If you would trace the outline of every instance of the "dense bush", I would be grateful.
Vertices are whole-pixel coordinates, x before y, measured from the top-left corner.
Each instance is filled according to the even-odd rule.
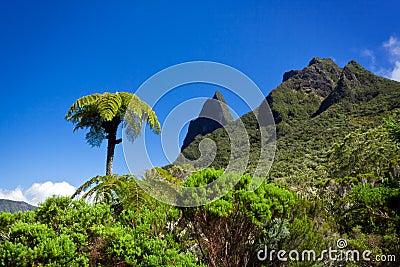
[[[7,266],[198,266],[197,260],[190,252],[186,253],[181,245],[175,242],[172,234],[167,228],[167,221],[174,212],[170,207],[154,203],[140,207],[138,210],[124,210],[117,215],[111,204],[100,204],[90,205],[82,201],[74,201],[66,197],[54,197],[48,199],[39,207],[33,211],[13,214],[5,213],[0,213],[0,231],[1,235],[0,248],[0,266]]]
[[[292,193],[286,190],[271,184],[264,183],[255,191],[250,191],[251,176],[247,174],[240,177],[239,183],[223,197],[203,206],[191,208],[183,208],[183,214],[185,223],[188,227],[189,233],[189,239],[193,239],[197,244],[203,260],[210,266],[251,266],[257,263],[257,250],[265,239],[273,237],[269,234],[271,229],[277,225],[281,220],[287,220],[294,202],[294,197]],[[223,170],[206,169],[193,174],[186,182],[186,186],[201,186],[207,184],[221,177]]]

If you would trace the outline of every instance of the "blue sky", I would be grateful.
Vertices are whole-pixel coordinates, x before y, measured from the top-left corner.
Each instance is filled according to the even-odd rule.
[[[400,79],[400,24],[399,20],[400,2],[394,1],[203,1],[194,3],[165,1],[138,3],[134,1],[24,1],[0,1],[0,85],[2,97],[0,124],[1,154],[0,197],[26,200],[35,203],[49,193],[71,192],[88,179],[105,171],[105,143],[99,148],[91,148],[84,140],[85,131],[72,133],[73,125],[64,120],[64,115],[72,103],[79,97],[97,92],[134,91],[146,80],[159,71],[170,66],[188,61],[203,60],[220,62],[232,66],[249,76],[261,89],[265,95],[280,83],[284,72],[293,69],[301,69],[314,57],[332,57],[340,67],[354,59],[373,72],[395,79]],[[187,94],[178,94],[181,99],[197,96],[211,97],[215,87],[199,86],[197,90],[186,90]],[[116,150],[114,171],[121,174],[127,172],[121,145]],[[228,104],[235,105],[238,101],[227,94]],[[162,108],[158,111],[160,118],[164,117]],[[247,111],[239,108],[240,115]]]

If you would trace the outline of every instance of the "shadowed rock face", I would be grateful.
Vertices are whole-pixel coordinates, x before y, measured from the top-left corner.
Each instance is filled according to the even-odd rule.
[[[214,131],[215,130],[222,127],[233,120],[225,101],[223,95],[217,90],[213,97],[207,100],[203,106],[198,118],[191,121],[189,125],[188,132],[184,140],[181,150],[182,151],[191,143],[192,143],[198,135],[203,136]]]

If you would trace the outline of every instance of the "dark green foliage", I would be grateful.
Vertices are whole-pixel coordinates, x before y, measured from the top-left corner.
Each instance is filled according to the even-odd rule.
[[[398,154],[398,146],[397,139],[392,140],[393,134],[389,126],[387,130],[381,125],[365,132],[355,131],[348,135],[341,144],[335,146],[333,150],[333,160],[330,164],[332,178],[340,175],[347,175],[341,178],[332,179],[319,185],[325,187],[324,198],[329,204],[327,207],[337,222],[342,236],[348,236],[349,249],[368,250],[372,251],[373,255],[393,255],[398,259],[400,255],[400,210],[399,206],[400,200],[400,192]],[[397,266],[393,261],[392,263],[386,266]]]
[[[318,197],[312,198],[307,198],[296,196],[294,208],[293,206],[291,215],[287,225],[288,229],[288,234],[275,246],[271,247],[275,249],[285,249],[286,251],[297,250],[297,251],[312,250],[316,251],[316,258],[321,257],[320,253],[334,243],[334,237],[338,235],[337,225],[332,216],[326,211],[326,204],[324,200]],[[321,262],[309,260],[311,261],[297,262],[291,262],[288,266],[309,266],[314,263],[316,267]],[[279,266],[279,262],[275,260],[275,266]]]
[[[398,206],[396,204],[400,199],[400,191],[399,187],[393,188],[386,186],[382,184],[378,186],[374,186],[370,183],[361,183],[354,187],[348,197],[351,204],[352,203],[350,215],[344,214],[345,218],[342,219],[347,222],[347,227],[362,226],[362,231],[368,233],[374,232],[378,234],[384,234],[389,229],[395,230],[399,223],[400,216]],[[351,218],[347,218],[348,215]]]
[[[388,171],[390,160],[396,158],[400,151],[400,147],[390,139],[388,131],[382,125],[370,129],[365,132],[358,130],[351,132],[344,138],[342,142],[334,144],[332,150],[329,152],[328,157],[327,167],[330,177],[336,177],[353,176],[362,173],[372,173],[381,177]]]
[[[337,219],[340,225],[341,232],[349,235],[349,249],[357,249],[360,251],[367,250],[371,250],[374,255],[394,255],[398,260],[400,256],[400,211],[398,203],[400,202],[400,192],[399,181],[391,176],[382,181],[374,183],[368,183],[362,182],[354,186],[348,195],[344,196],[341,202],[338,202],[340,209],[337,215]],[[397,266],[395,262],[392,262],[389,266]]]
[[[393,119],[388,119],[390,120],[385,120],[387,129],[388,129],[389,133],[393,139],[397,142],[400,142],[400,127],[398,123]]]

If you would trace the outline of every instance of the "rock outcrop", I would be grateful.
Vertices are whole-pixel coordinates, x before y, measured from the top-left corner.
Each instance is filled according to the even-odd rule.
[[[196,136],[197,137],[203,136],[216,130],[217,129],[222,127],[233,120],[225,101],[223,95],[218,91],[216,91],[213,97],[207,100],[203,106],[201,111],[197,119],[191,121],[189,125],[188,132],[184,140],[181,150],[182,151],[195,140]]]

